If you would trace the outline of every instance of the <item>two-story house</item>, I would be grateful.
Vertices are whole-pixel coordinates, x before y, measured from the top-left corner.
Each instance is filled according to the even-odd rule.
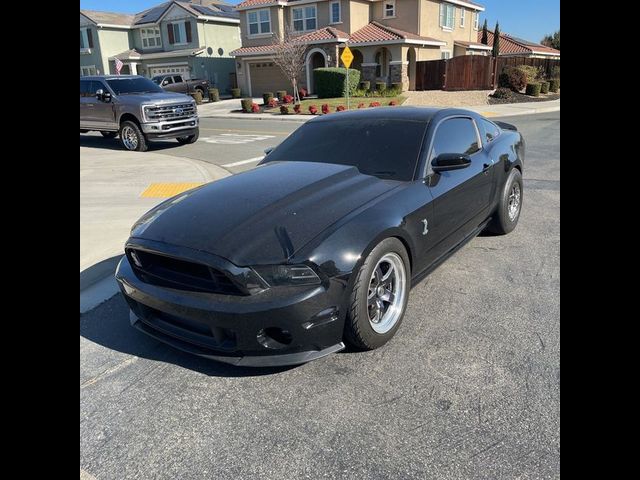
[[[230,53],[236,57],[236,70],[239,87],[248,95],[259,96],[264,92],[290,88],[290,84],[272,60],[274,46],[286,31],[294,32],[298,40],[308,44],[304,74],[301,82],[310,92],[314,91],[313,68],[339,65],[339,57],[345,45],[349,46],[355,56],[351,67],[361,71],[361,79],[371,81],[400,82],[405,90],[415,88],[415,62],[469,54],[487,54],[492,48],[478,42],[477,37],[480,22],[479,15],[485,7],[470,1],[461,0],[246,0],[235,6],[239,12],[242,47]]]
[[[124,65],[120,74],[137,74],[149,77],[164,73],[179,73],[188,78],[204,78],[223,91],[235,86],[235,62],[230,52],[240,46],[239,14],[233,10],[233,6],[216,0],[194,0],[190,1],[169,1],[133,15],[85,10],[80,10],[80,76],[95,74],[116,74],[115,61],[117,57]]]

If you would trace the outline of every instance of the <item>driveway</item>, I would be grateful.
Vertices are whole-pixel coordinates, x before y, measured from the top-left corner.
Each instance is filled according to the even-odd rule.
[[[342,352],[299,367],[274,369],[245,369],[214,363],[172,349],[130,328],[126,304],[118,295],[80,317],[80,410],[81,475],[98,479],[199,479],[222,478],[255,479],[326,478],[542,479],[559,477],[559,404],[560,398],[559,335],[559,112],[504,118],[522,131],[527,141],[524,205],[518,228],[507,236],[482,236],[473,240],[412,290],[405,318],[397,334],[384,348],[370,352]],[[235,145],[193,144],[193,154],[220,165],[258,156],[264,147],[282,140],[291,122],[259,121],[263,129],[282,134],[270,139]],[[208,123],[207,128],[250,129],[244,121],[225,120],[223,125]],[[234,168],[251,168],[251,162]],[[187,151],[180,147],[173,154]]]

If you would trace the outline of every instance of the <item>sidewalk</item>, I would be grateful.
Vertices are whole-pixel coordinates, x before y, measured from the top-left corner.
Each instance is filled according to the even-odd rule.
[[[264,113],[242,113],[233,111],[240,109],[240,99],[231,99],[218,102],[205,104],[198,106],[198,111],[200,118],[216,118],[260,120],[292,121],[303,122],[307,121],[315,117],[311,115],[294,115],[296,114],[283,115]],[[485,104],[481,105],[459,107],[474,111],[487,117],[509,116],[540,113],[555,111],[560,111],[560,99],[551,101],[492,105]],[[253,98],[254,102],[262,106],[262,98]],[[318,104],[323,103],[319,99]],[[454,104],[450,107],[456,107]]]
[[[87,310],[98,298],[103,301],[104,292],[98,296],[94,290],[110,291],[114,289],[113,273],[133,224],[140,216],[165,199],[163,198],[145,198],[140,195],[152,184],[205,183],[230,175],[227,171],[214,165],[190,159],[150,152],[131,152],[101,148],[80,147],[80,270],[81,312]],[[104,285],[98,286],[104,280],[111,280]]]

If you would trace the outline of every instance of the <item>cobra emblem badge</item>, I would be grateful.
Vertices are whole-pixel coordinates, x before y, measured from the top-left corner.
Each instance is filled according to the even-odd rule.
[[[422,222],[424,225],[424,229],[422,233],[423,235],[427,235],[428,231],[428,221],[427,219],[423,219]]]

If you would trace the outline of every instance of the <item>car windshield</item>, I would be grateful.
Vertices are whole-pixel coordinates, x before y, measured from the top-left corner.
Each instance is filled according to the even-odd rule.
[[[116,95],[126,94],[149,93],[162,93],[164,92],[160,87],[150,80],[146,78],[136,77],[123,77],[121,78],[113,78],[106,80],[107,83]]]
[[[357,117],[348,119],[333,118],[332,121],[319,121],[306,123],[286,139],[270,153],[265,158],[262,163],[277,161],[302,161],[356,166],[361,173],[387,179],[402,181],[412,181],[415,171],[423,137],[426,127],[426,122],[413,120],[376,118],[362,119]]]

